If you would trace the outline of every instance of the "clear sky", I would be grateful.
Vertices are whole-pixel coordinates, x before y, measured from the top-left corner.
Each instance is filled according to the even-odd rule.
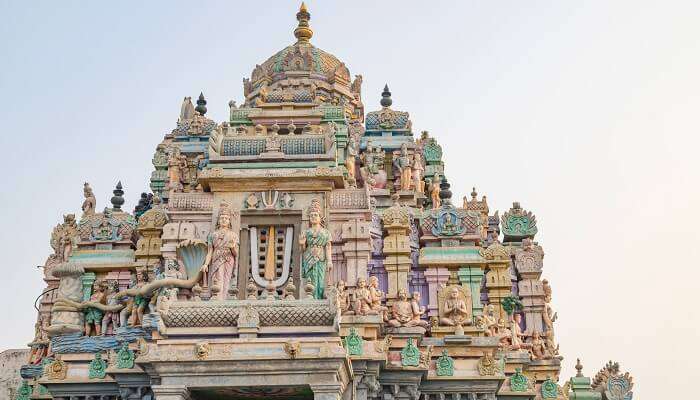
[[[555,326],[565,363],[564,376],[572,375],[576,358],[581,356],[585,373],[591,376],[609,359],[618,360],[635,378],[636,398],[649,399],[685,396],[685,382],[698,377],[700,322],[695,294],[699,283],[700,67],[700,2],[692,1],[309,1],[314,44],[344,60],[352,73],[364,76],[363,97],[367,112],[378,108],[381,89],[386,82],[393,93],[394,108],[409,111],[416,131],[429,130],[443,145],[448,177],[460,199],[475,186],[501,214],[516,200],[538,216],[538,240],[546,252],[544,277],[550,281],[559,318]],[[226,120],[229,99],[242,100],[242,78],[271,55],[292,42],[298,1],[150,1],[146,2],[16,1],[0,0],[0,143],[4,168],[0,203],[2,275],[0,282],[0,349],[22,347],[33,337],[34,301],[44,287],[39,268],[50,252],[49,235],[64,213],[80,213],[83,181],[91,182],[100,209],[106,206],[118,179],[124,184],[129,211],[148,186],[153,152],[163,135],[174,128],[183,96],[207,95],[210,118]]]

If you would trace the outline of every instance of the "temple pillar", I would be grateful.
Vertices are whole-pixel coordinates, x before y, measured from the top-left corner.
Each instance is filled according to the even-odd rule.
[[[310,385],[314,395],[314,400],[340,400],[342,393],[342,385],[338,383],[329,383],[327,384],[316,384]]]
[[[92,294],[92,287],[96,279],[95,273],[91,272],[87,272],[82,274],[81,278],[83,293],[83,301],[89,301]]]
[[[185,386],[181,385],[155,385],[151,387],[154,394],[156,400],[190,400],[191,398],[189,389]]]
[[[429,297],[427,311],[428,316],[438,316],[438,300],[437,295],[441,287],[447,284],[450,276],[450,273],[448,269],[444,267],[429,267],[424,271],[425,278],[427,282]]]
[[[382,217],[383,226],[387,233],[383,243],[384,267],[387,273],[387,299],[396,299],[398,291],[404,289],[408,294],[408,276],[411,266],[411,251],[409,234],[410,228],[410,215],[407,207],[401,206],[398,202],[398,195],[393,195],[394,204],[385,211]]]
[[[472,298],[472,313],[474,317],[482,315],[483,305],[481,302],[480,293],[484,272],[481,267],[467,266],[468,267],[463,267],[458,270],[458,276],[461,285],[467,287],[470,291]]]
[[[503,321],[508,321],[508,315],[503,308],[502,301],[505,298],[512,295],[509,268],[509,264],[507,263],[495,263],[489,264],[489,270],[486,274],[486,286],[490,305],[493,305],[498,315],[498,319],[503,319]]]
[[[368,278],[368,274],[367,267],[371,251],[371,247],[369,223],[366,221],[356,219],[342,224],[342,237],[345,242],[342,247],[343,256],[346,262],[346,286],[355,287],[358,278]]]
[[[543,284],[540,280],[543,263],[543,259],[544,253],[541,247],[535,244],[528,238],[522,240],[522,247],[514,251],[515,268],[521,276],[521,280],[518,284],[518,292],[522,299],[523,309],[525,317],[526,329],[531,332],[535,332],[544,333],[543,318],[543,314],[545,311],[545,293]]]

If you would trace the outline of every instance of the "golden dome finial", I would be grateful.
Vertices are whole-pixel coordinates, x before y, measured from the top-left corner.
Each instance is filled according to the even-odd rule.
[[[309,25],[310,15],[304,2],[302,2],[299,11],[296,15],[298,21],[298,25],[294,32],[295,37],[296,37],[298,42],[304,42],[308,43],[310,39],[313,35],[313,32]]]

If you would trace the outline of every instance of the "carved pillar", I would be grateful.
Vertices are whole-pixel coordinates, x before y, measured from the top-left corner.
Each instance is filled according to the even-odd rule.
[[[155,385],[151,387],[156,400],[189,400],[191,399],[189,390],[186,386],[178,385]]]
[[[87,272],[82,275],[81,280],[82,283],[83,297],[82,301],[89,301],[92,293],[92,287],[96,279],[95,273],[91,272]]]
[[[342,385],[338,383],[330,383],[326,384],[316,384],[310,385],[312,390],[314,394],[314,400],[340,400],[341,395]]]
[[[486,286],[489,300],[489,304],[493,305],[498,314],[498,319],[503,319],[503,321],[508,321],[508,315],[503,308],[501,303],[502,299],[512,295],[510,275],[510,250],[499,242],[497,237],[492,244],[486,249],[481,251],[481,255],[488,261],[488,271],[485,276]]]
[[[411,265],[411,252],[409,235],[410,227],[410,216],[407,208],[398,204],[398,195],[393,195],[394,204],[385,211],[382,217],[384,228],[387,232],[383,245],[384,263],[384,267],[387,272],[388,283],[387,294],[387,299],[395,299],[399,290],[404,288],[408,293],[408,275]]]
[[[438,292],[442,286],[446,285],[450,277],[450,273],[448,269],[444,267],[430,267],[425,270],[424,274],[428,285],[429,296],[428,307],[428,316],[438,316]]]
[[[540,280],[544,253],[541,247],[533,243],[530,239],[527,238],[522,240],[522,247],[515,251],[515,267],[520,275],[522,280],[518,283],[518,288],[519,294],[522,298],[523,309],[525,316],[526,329],[529,331],[543,333],[544,331],[542,315],[545,311],[545,294],[542,282]]]
[[[370,230],[369,223],[366,221],[355,219],[342,224],[342,237],[345,242],[342,247],[342,251],[347,265],[346,270],[346,285],[352,287],[356,286],[357,279],[361,277],[368,279],[368,274],[367,267],[371,251]]]
[[[472,298],[472,312],[474,317],[482,315],[483,305],[481,302],[480,293],[484,272],[481,267],[469,266],[467,267],[463,267],[458,270],[458,275],[461,285],[469,288]]]
[[[168,218],[160,203],[160,199],[156,197],[152,208],[147,211],[139,218],[137,229],[141,237],[137,241],[135,254],[135,265],[138,269],[152,271],[152,266],[156,264],[160,261],[161,254],[161,248],[163,244],[161,237],[164,225],[168,222]]]

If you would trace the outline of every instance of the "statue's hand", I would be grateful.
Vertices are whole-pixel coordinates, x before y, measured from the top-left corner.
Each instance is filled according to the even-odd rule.
[[[208,272],[209,264],[210,263],[204,263],[201,268],[201,271],[205,273]]]

